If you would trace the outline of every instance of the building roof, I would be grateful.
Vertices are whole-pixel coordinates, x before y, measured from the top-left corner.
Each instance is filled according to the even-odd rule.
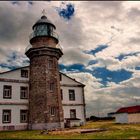
[[[30,66],[26,66],[22,67],[19,67],[11,70],[3,71],[5,72],[0,72],[0,74],[8,73],[14,71],[21,69],[28,68]]]
[[[21,69],[28,68],[29,66],[30,65],[22,67],[21,67],[14,69],[3,72],[0,72],[0,75],[6,73],[7,73]],[[76,82],[84,87],[85,85],[83,83],[79,82],[72,78],[61,72],[58,73],[60,73],[67,77]]]
[[[72,78],[65,74],[61,72],[58,73],[60,73],[67,77],[76,82],[84,87],[85,85],[83,83],[79,82],[73,78]]]
[[[35,26],[41,24],[50,24],[56,29],[55,25],[44,15],[33,25],[33,30]]]
[[[135,113],[140,113],[140,105],[136,105],[136,106],[125,107],[121,108],[116,111],[117,115],[119,113],[130,113],[128,114]]]

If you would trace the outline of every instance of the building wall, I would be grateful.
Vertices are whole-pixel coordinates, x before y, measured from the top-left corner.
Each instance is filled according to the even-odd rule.
[[[128,114],[126,113],[119,113],[121,114],[116,114],[115,117],[116,123],[128,123]]]
[[[81,125],[81,122],[78,120],[71,120],[70,123],[70,127],[79,126]]]
[[[128,114],[128,123],[140,123],[140,113],[135,113],[133,114]]]
[[[20,109],[28,109],[28,99],[20,99],[20,86],[29,86],[28,81],[29,83],[29,78],[22,78],[21,75],[21,69],[20,69],[13,71],[1,74],[0,73],[0,78],[19,80],[21,81],[11,81],[5,82],[7,81],[0,80],[0,129],[1,131],[2,127],[8,125],[6,126],[12,125],[16,126],[15,129],[27,129],[27,124],[20,123]],[[70,78],[63,74],[61,75],[62,79],[60,83],[61,84],[61,88],[63,91],[63,99],[62,101],[64,114],[64,118],[70,118],[70,109],[76,109],[76,117],[80,119],[82,123],[85,123],[84,107],[83,92],[83,86],[79,83]],[[2,110],[4,109],[11,109],[11,116],[12,118],[11,123],[5,124],[2,123]],[[10,99],[3,99],[3,85],[12,85],[12,98]],[[75,90],[75,101],[70,101],[69,98],[69,89],[71,89]],[[23,68],[29,70],[29,67],[28,67]]]
[[[85,123],[85,116],[84,107],[85,109],[84,101],[83,92],[82,94],[83,90],[83,86],[81,84],[62,74],[61,75],[62,80],[59,82],[61,83],[61,87],[63,95],[63,99],[62,101],[64,113],[64,118],[70,118],[70,109],[76,109],[76,117],[82,120],[80,121],[83,123]],[[70,101],[69,98],[69,90],[71,89],[75,91],[75,99],[74,101]]]
[[[29,86],[28,83],[21,83],[7,82],[1,82],[0,80],[0,103],[10,103],[8,102],[13,103],[28,103],[28,99],[20,99],[20,86],[24,86],[28,87]],[[12,87],[12,95],[11,99],[3,99],[3,86],[6,85],[11,85]]]
[[[0,81],[0,130],[8,130],[12,128],[7,128],[10,126],[15,127],[11,129],[18,130],[22,130],[27,129],[27,123],[20,123],[20,110],[28,110],[28,99],[20,99],[20,86],[24,86],[28,87],[29,86],[28,83],[22,83],[10,82],[6,82]],[[5,85],[11,85],[12,87],[11,99],[3,99],[3,86]],[[3,110],[5,110],[6,109],[11,110],[11,122],[9,123],[3,123],[2,120],[2,114]]]
[[[71,105],[67,106],[63,105],[64,114],[64,118],[70,118],[70,109],[76,109],[76,118],[78,118],[82,120],[80,122],[84,124],[85,122],[84,114],[84,110],[83,106],[78,105],[76,106],[77,105],[69,106]]]
[[[63,74],[61,74],[62,81],[61,79],[60,84],[63,85],[82,85],[77,82],[73,80],[76,80],[71,78],[70,78]]]
[[[1,74],[0,73],[0,78],[14,79],[21,80],[29,80],[29,76],[28,78],[21,77],[21,69],[17,69],[17,70],[12,71]],[[24,67],[26,68],[21,68],[25,70],[29,70],[29,67]],[[29,74],[29,73],[28,72],[28,74]]]
[[[27,105],[0,105],[0,130],[4,129],[3,128],[3,126],[15,126],[14,130],[15,129],[18,130],[19,129],[23,129],[27,128],[27,123],[20,123],[20,110],[24,109],[27,110],[28,109]],[[3,109],[7,109],[11,110],[11,123],[2,123],[2,110],[5,110]]]
[[[63,98],[62,103],[65,104],[83,104],[82,88],[80,87],[70,87],[66,86],[68,87],[61,86],[61,88],[63,92]],[[71,89],[75,91],[75,100],[74,101],[70,101],[69,98],[69,90]]]

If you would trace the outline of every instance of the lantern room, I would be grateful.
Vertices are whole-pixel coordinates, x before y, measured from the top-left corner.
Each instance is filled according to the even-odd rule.
[[[54,24],[49,20],[48,19],[44,14],[33,26],[33,28],[32,26],[33,32],[30,36],[30,43],[32,44],[36,38],[44,37],[48,37],[54,39],[55,43],[58,44],[58,42],[59,42],[57,33],[55,31],[56,28]]]

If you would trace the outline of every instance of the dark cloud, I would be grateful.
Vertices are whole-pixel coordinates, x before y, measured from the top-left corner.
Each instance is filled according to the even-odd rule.
[[[34,4],[33,1],[28,1],[29,4],[32,5]]]
[[[10,2],[14,5],[19,5],[19,2],[17,1],[12,1]]]
[[[133,20],[133,22],[138,18],[139,20],[140,10],[138,8],[134,7],[132,8],[128,11],[127,15],[129,19]]]
[[[85,42],[85,41],[89,39],[88,35],[84,33],[84,27],[82,23],[82,19],[81,19],[78,17],[73,17],[72,19],[67,22],[60,20],[61,21],[56,21],[57,29],[59,36],[60,41],[63,45],[65,50],[68,50],[66,49],[71,47],[72,49],[77,48],[81,46],[84,46]]]
[[[14,5],[20,5],[21,4],[18,0],[16,1],[11,0],[11,3]],[[26,2],[28,2],[28,4],[33,5],[34,4],[32,0]]]
[[[88,2],[90,1],[86,1],[82,3],[81,2],[81,6],[83,3],[84,7],[78,7],[81,8],[85,8],[84,11],[85,12],[89,12],[89,15],[90,13],[92,18],[93,16],[93,20],[97,22],[100,22],[99,18],[104,19],[104,22],[109,20],[111,19],[119,21],[120,19],[120,15],[123,8],[122,5],[123,2],[121,1],[92,1]]]
[[[9,46],[14,44],[15,45],[14,47],[18,46],[20,43],[20,45],[27,44],[29,32],[31,27],[31,23],[33,23],[32,21],[31,14],[27,12],[23,13],[21,11],[20,15],[16,14],[19,12],[18,9],[11,6],[10,5],[8,9],[0,5],[1,10],[0,15],[1,22],[0,23],[0,38],[1,46],[3,43],[4,47],[9,47]],[[11,11],[12,9],[12,13]]]
[[[129,39],[128,43],[131,44],[140,44],[140,37],[133,37],[129,38]]]

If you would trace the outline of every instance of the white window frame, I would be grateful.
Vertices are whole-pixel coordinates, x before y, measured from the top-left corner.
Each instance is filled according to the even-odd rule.
[[[70,109],[70,118],[76,118],[76,109]],[[73,112],[74,112],[74,113]],[[72,114],[73,113],[73,114]]]
[[[28,119],[28,110],[20,110],[20,122],[23,123],[27,123]],[[24,113],[21,111],[26,111]]]
[[[3,121],[1,122],[6,123],[11,123],[11,110],[5,110],[7,109],[3,110],[3,115],[2,119]]]
[[[75,90],[73,89],[69,89],[69,100],[71,101],[75,101],[76,100],[75,97]]]
[[[28,99],[28,87],[21,86],[20,89],[20,99]],[[21,88],[26,88],[24,90]],[[24,95],[24,96],[23,97],[23,95]]]
[[[22,69],[21,70],[21,77],[26,78],[28,78],[28,70]]]
[[[6,99],[11,99],[12,95],[12,86],[11,85],[4,85],[3,88],[3,98]],[[7,86],[8,88],[5,87]]]

